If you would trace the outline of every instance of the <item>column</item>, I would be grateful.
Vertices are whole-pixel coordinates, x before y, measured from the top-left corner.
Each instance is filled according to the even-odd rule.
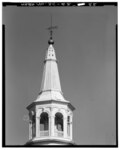
[[[64,133],[64,138],[67,138],[67,117],[65,116],[63,121],[64,125],[63,131]]]
[[[36,137],[40,137],[40,117],[37,116],[36,119]]]
[[[48,121],[49,127],[48,126],[49,133],[49,137],[51,134],[51,118],[49,114],[49,123]]]
[[[29,124],[29,140],[32,139],[32,123],[30,119]]]
[[[72,141],[72,116],[70,116],[70,138]]]
[[[51,131],[51,136],[54,136],[55,122],[55,118],[52,114],[50,120],[51,118],[51,126],[50,131],[51,129],[50,133]]]

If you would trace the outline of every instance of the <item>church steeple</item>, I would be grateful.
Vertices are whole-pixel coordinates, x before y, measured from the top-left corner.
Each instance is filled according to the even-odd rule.
[[[54,100],[67,102],[63,96],[61,88],[61,86],[59,74],[57,62],[55,51],[54,47],[53,46],[54,42],[53,39],[52,35],[53,37],[53,29],[55,29],[58,27],[56,26],[52,26],[52,18],[51,20],[51,25],[48,29],[50,32],[50,38],[48,42],[49,44],[46,54],[44,62],[44,67],[42,81],[40,92],[40,95],[39,95],[37,100],[35,101],[52,100],[50,99]]]
[[[39,95],[37,100],[35,101],[42,101],[49,100],[53,99],[51,100],[62,101],[67,102],[63,96],[63,93],[62,93],[60,80],[58,68],[57,61],[55,53],[55,50],[52,44],[50,44],[46,53],[46,56],[44,62],[44,67],[42,81],[40,93],[40,95]]]
[[[50,28],[48,28],[50,31],[50,38],[48,42],[49,45],[46,54],[44,62],[44,67],[42,81],[40,92],[36,100],[31,104],[27,107],[27,108],[29,112],[29,140],[27,144],[28,145],[73,145],[72,134],[72,124],[73,112],[74,108],[69,101],[64,98],[63,95],[61,88],[60,79],[59,77],[58,66],[54,47],[53,46],[54,42],[52,38],[53,29],[57,27],[52,27],[52,23]]]

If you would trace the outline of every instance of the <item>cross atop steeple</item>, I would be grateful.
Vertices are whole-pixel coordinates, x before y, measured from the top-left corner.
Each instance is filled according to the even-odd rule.
[[[50,44],[54,44],[54,42],[52,38],[53,34],[53,30],[59,28],[56,26],[52,26],[52,14],[51,17],[51,24],[49,28],[47,28],[50,32],[50,40],[47,42]]]

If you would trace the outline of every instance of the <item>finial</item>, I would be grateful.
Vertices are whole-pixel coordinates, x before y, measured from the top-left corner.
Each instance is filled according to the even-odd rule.
[[[47,28],[50,32],[50,38],[48,42],[50,44],[54,44],[54,42],[52,38],[53,36],[53,30],[58,28],[56,27],[58,26],[52,26],[52,14],[51,16],[51,24],[49,28]]]

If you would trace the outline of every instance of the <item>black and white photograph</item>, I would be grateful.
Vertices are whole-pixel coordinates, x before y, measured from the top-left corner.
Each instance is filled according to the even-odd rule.
[[[104,3],[94,2],[75,3],[65,2],[45,2],[28,2],[8,3],[2,2],[2,39],[3,43],[2,47],[3,59],[3,86],[2,115],[3,119],[2,126],[2,141],[3,147],[18,147],[50,146],[87,147],[118,147],[118,133],[117,102],[117,43],[117,2]]]

